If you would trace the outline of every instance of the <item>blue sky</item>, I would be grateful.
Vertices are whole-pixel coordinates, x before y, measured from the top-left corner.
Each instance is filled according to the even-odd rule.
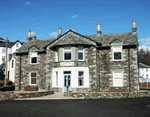
[[[103,34],[110,33],[118,33],[131,32],[132,24],[132,19],[134,19],[138,22],[136,23],[139,42],[139,45],[145,47],[150,47],[150,6],[149,8],[150,0],[0,0],[0,37],[4,38],[9,37],[9,41],[15,41],[18,39],[21,41],[26,42],[27,32],[30,27],[33,35],[37,36],[37,39],[41,39],[54,38],[56,37],[58,31],[58,27],[61,26],[62,28],[62,33],[66,32],[69,28],[81,34],[86,35],[91,34],[95,34],[97,29],[97,22],[99,21],[101,24],[101,30]]]

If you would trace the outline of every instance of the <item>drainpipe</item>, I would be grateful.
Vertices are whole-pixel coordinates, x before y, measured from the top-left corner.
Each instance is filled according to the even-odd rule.
[[[20,56],[20,68],[19,72],[20,70],[19,75],[19,90],[21,90],[21,54]]]
[[[140,76],[139,71],[139,56],[138,49],[139,43],[137,46],[137,60],[138,72],[138,93],[140,89],[139,86],[139,74]]]
[[[128,49],[128,63],[129,75],[129,92],[131,92],[130,79],[130,58],[129,47]]]

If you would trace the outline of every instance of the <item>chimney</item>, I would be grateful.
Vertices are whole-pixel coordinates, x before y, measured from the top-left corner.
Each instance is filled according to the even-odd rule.
[[[61,36],[62,30],[62,28],[60,27],[58,28],[59,30],[57,37]]]
[[[99,36],[103,33],[100,31],[100,27],[101,25],[98,21],[97,28],[97,36]]]
[[[31,30],[29,28],[28,33],[27,40],[28,42],[34,40],[36,40],[36,36],[31,36]]]
[[[136,20],[133,19],[132,22],[133,27],[132,28],[132,34],[137,34],[136,30],[137,32],[136,24]]]
[[[28,36],[31,37],[31,30],[29,28],[28,32]]]

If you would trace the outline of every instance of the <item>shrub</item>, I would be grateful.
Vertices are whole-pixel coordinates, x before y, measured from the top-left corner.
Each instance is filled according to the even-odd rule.
[[[6,86],[8,85],[2,87],[1,86],[0,91],[11,91],[15,90],[15,86],[14,85],[10,86]]]

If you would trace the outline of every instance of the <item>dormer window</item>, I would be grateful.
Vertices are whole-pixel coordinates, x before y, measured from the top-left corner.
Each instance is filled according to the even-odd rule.
[[[30,63],[33,64],[37,64],[37,52],[30,52]]]
[[[71,46],[65,46],[64,49],[64,61],[70,61],[71,59]]]
[[[83,61],[84,59],[84,53],[83,46],[79,46],[78,49],[78,59],[79,61]]]
[[[114,45],[116,46],[112,46],[112,53],[113,61],[121,61],[122,59],[122,46],[118,45]]]

